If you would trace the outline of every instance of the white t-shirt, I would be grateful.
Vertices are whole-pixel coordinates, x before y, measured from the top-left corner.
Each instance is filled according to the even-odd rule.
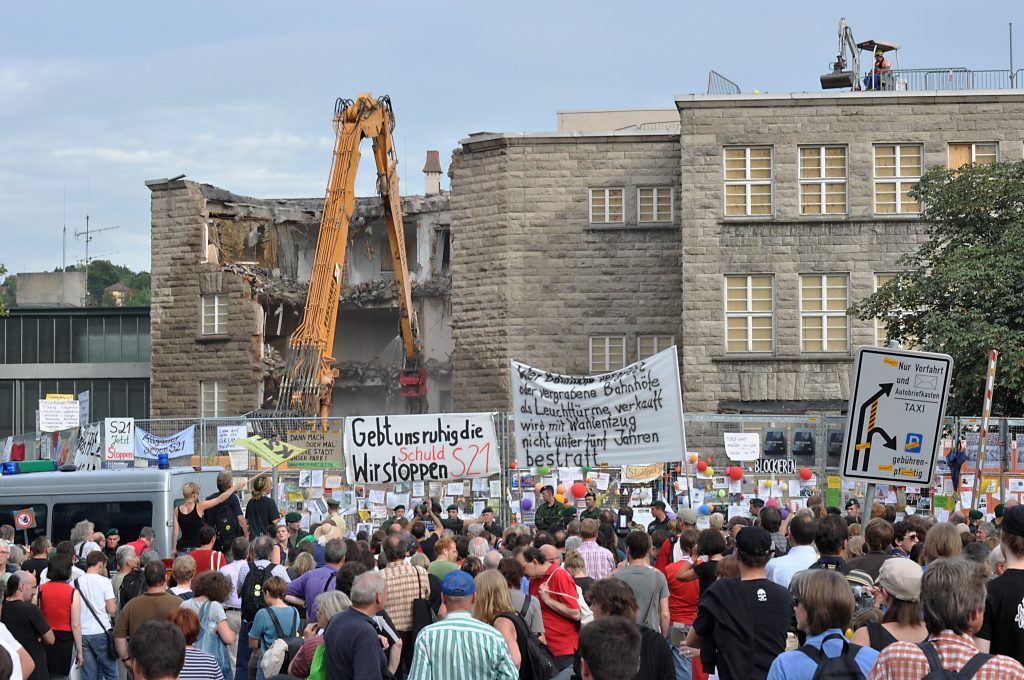
[[[85,560],[92,551],[102,551],[101,547],[96,543],[92,541],[85,541],[87,542],[74,544],[75,557],[76,561],[79,559]]]
[[[106,601],[115,599],[111,582],[108,578],[98,574],[87,573],[76,580],[76,587],[81,589],[82,594],[92,606],[100,620],[99,623],[84,601],[81,605],[81,627],[83,635],[97,635],[111,629],[110,618],[107,613]]]
[[[77,567],[73,566],[72,565],[70,581],[72,583],[85,574],[86,573]],[[45,568],[40,574],[39,585],[41,586],[49,581],[47,573],[48,568]]]
[[[22,645],[15,639],[4,624],[0,623],[0,644],[8,653],[12,659],[13,669],[11,676],[11,680],[24,680],[21,663],[18,650],[22,649]]]

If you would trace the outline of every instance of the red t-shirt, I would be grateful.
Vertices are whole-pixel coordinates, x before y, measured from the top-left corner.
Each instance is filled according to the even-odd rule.
[[[187,554],[194,559],[196,566],[195,574],[199,574],[211,570],[218,570],[223,566],[227,564],[227,560],[221,552],[209,549],[196,549]]]
[[[553,563],[543,577],[531,580],[529,588],[530,595],[537,598],[540,605],[545,632],[545,638],[549,648],[554,656],[566,656],[574,654],[578,645],[578,622],[564,617],[546,605],[539,595],[540,586],[546,583],[553,596],[558,598],[558,602],[574,609],[579,609],[575,580],[565,569]],[[556,593],[564,594],[564,597],[557,597]]]
[[[696,612],[700,594],[698,579],[687,582],[676,581],[676,575],[686,560],[680,560],[666,566],[664,572],[668,581],[669,591],[669,598],[668,602],[670,614],[670,618],[673,623],[692,624],[696,616]]]
[[[141,556],[142,552],[149,548],[144,540],[140,538],[135,541],[130,542],[125,544],[134,547],[137,556]]]
[[[38,596],[42,613],[54,631],[71,632],[71,607],[74,587],[65,582],[49,582],[39,587]]]

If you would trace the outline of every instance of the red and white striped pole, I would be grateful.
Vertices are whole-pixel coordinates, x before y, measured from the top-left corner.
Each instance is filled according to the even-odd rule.
[[[988,431],[988,426],[991,410],[998,352],[994,349],[989,351],[988,366],[982,412],[980,440],[976,473],[973,487],[971,509],[978,507],[978,498],[985,457]]]

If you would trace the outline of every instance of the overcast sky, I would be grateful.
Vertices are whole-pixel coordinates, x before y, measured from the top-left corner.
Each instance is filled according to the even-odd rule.
[[[0,260],[11,272],[49,270],[61,264],[61,230],[66,223],[68,264],[84,258],[84,243],[72,234],[83,229],[88,212],[93,228],[120,227],[95,235],[90,253],[138,269],[149,269],[149,179],[179,175],[257,197],[323,196],[333,145],[331,118],[335,99],[367,91],[393,97],[403,193],[422,193],[425,150],[439,148],[444,168],[459,140],[474,131],[553,131],[556,111],[598,108],[672,107],[674,95],[705,91],[709,68],[721,72],[747,91],[814,91],[836,53],[838,20],[844,13],[858,41],[875,38],[901,43],[900,64],[904,68],[962,66],[979,69],[1007,69],[1009,64],[1008,22],[1024,20],[1021,1],[997,0],[969,5],[951,1],[836,4],[820,2],[570,2],[302,3],[181,1],[173,3],[103,2],[2,3],[0,16]],[[372,193],[372,185],[360,173],[360,193]],[[1019,41],[1017,64],[1024,62],[1024,41]]]

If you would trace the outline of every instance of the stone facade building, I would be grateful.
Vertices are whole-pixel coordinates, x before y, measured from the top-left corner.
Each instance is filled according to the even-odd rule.
[[[210,185],[179,179],[146,182],[152,193],[152,416],[157,417],[184,416],[235,416],[275,406],[289,336],[300,322],[316,248],[324,199],[257,199],[238,195]],[[450,249],[448,194],[402,198],[404,230],[413,284],[413,299],[421,331],[424,365],[428,370],[428,392],[423,402],[415,405],[400,396],[398,378],[402,363],[393,271],[379,198],[359,198],[352,219],[333,355],[340,373],[333,396],[332,414],[343,415],[451,409]]]
[[[672,341],[679,347],[685,410],[689,412],[836,413],[847,405],[851,359],[858,346],[885,342],[883,324],[847,317],[848,306],[872,293],[926,237],[911,190],[928,167],[973,161],[1020,160],[1024,151],[1024,95],[1008,91],[892,92],[774,95],[686,96],[676,100],[679,129],[671,130],[660,113],[644,112],[631,127],[624,112],[576,116],[588,131],[602,120],[614,121],[615,132],[572,131],[572,116],[560,116],[558,134],[476,134],[464,140],[452,187],[454,332],[456,409],[509,408],[508,359],[513,358],[555,372],[583,373],[617,369]]]

